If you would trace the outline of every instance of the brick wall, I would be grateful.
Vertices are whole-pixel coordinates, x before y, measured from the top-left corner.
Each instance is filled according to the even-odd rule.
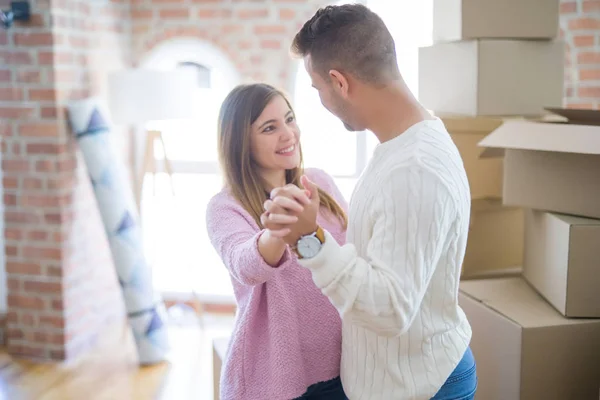
[[[6,213],[5,231],[9,296],[8,334],[10,350],[13,354],[56,359],[71,358],[88,346],[105,321],[124,313],[105,237],[83,163],[67,129],[64,108],[67,101],[106,91],[106,72],[136,63],[154,46],[175,37],[195,37],[212,42],[225,52],[247,80],[263,80],[289,89],[293,70],[287,50],[293,34],[324,0],[31,0],[34,20],[26,26],[18,25],[7,31],[0,30],[0,131],[2,142]],[[561,32],[568,44],[565,101],[570,106],[598,107],[600,103],[600,72],[599,0],[561,0]],[[0,0],[0,7],[6,8],[10,0]]]
[[[289,46],[294,35],[299,28],[326,0],[265,0],[261,1],[243,0],[232,1],[208,0],[132,0],[133,38],[133,53],[138,61],[148,51],[158,44],[175,37],[191,37],[208,41],[219,47],[237,67],[244,79],[263,81],[289,89],[290,75],[293,71],[293,63],[289,56]]]
[[[9,352],[18,355],[40,358],[61,359],[74,356],[92,342],[94,336],[108,319],[124,312],[107,243],[85,168],[67,126],[65,104],[70,100],[105,92],[105,71],[130,65],[130,6],[128,0],[92,2],[88,0],[32,0],[33,20],[25,25],[16,25],[8,31],[0,30],[0,111],[2,142],[6,216],[5,228],[8,288],[7,340]],[[0,0],[2,9],[8,7],[8,0]]]
[[[579,108],[600,108],[600,0],[561,0],[561,16],[560,20],[561,34],[566,43],[565,68],[565,104],[570,107]]]

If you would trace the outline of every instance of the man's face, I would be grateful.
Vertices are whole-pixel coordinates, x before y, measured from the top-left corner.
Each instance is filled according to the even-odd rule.
[[[350,102],[340,94],[340,90],[336,90],[336,85],[341,84],[335,78],[329,77],[324,77],[319,73],[313,69],[310,54],[304,58],[304,65],[311,79],[313,87],[318,91],[321,102],[326,109],[342,121],[345,127],[349,131],[359,131],[364,129],[359,128],[360,124],[353,120],[352,115],[357,115],[351,111],[352,109]]]

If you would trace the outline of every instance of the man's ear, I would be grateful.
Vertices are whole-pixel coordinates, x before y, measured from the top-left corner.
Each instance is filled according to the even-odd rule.
[[[349,82],[345,75],[338,70],[332,69],[329,72],[329,77],[331,81],[335,91],[339,93],[343,98],[347,98],[349,93]]]

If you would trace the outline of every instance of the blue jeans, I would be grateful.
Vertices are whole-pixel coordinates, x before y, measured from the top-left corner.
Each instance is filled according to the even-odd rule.
[[[338,377],[331,380],[314,384],[310,386],[304,394],[295,400],[349,400],[345,394],[339,377]]]
[[[477,382],[476,363],[471,350],[469,346],[462,359],[435,396],[430,400],[473,400],[477,387]]]

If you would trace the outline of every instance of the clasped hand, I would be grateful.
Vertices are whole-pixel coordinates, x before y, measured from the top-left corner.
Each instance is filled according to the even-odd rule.
[[[270,198],[264,204],[265,211],[261,216],[261,223],[269,232],[271,236],[281,238],[290,245],[295,245],[298,240],[301,236],[313,233],[317,230],[317,216],[320,202],[319,198],[318,187],[305,176],[301,178],[304,190],[295,185],[291,184],[281,187],[273,189],[270,194]]]

